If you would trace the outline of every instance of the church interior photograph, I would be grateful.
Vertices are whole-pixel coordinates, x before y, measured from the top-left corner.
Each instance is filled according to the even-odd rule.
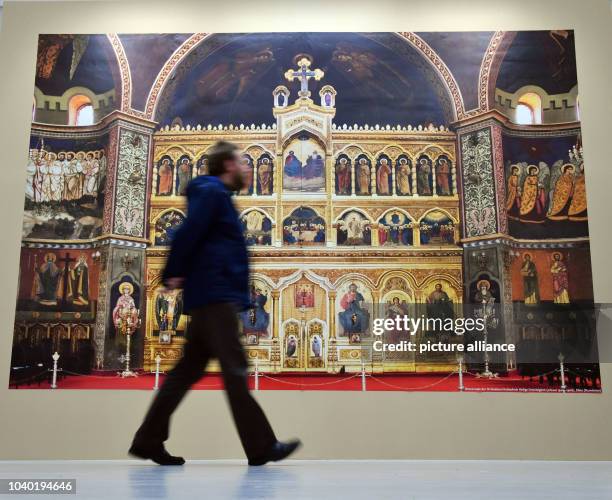
[[[183,313],[182,291],[165,289],[161,279],[173,230],[186,218],[186,188],[193,178],[207,174],[209,149],[220,139],[236,142],[248,169],[247,184],[233,196],[252,259],[250,289],[252,308],[240,313],[243,342],[260,390],[370,390],[601,391],[597,353],[571,357],[595,338],[586,191],[573,30],[479,32],[159,34],[41,35],[38,40],[18,289],[9,386],[15,388],[148,389],[180,360],[190,316]],[[424,351],[419,346],[449,337],[419,328],[413,336],[415,351],[378,351],[371,324],[374,317],[456,318],[486,313],[487,344],[513,344],[515,351],[466,354],[459,382],[457,351]],[[210,366],[212,375],[195,388],[221,388],[218,367]],[[454,343],[469,344],[476,334],[452,337]],[[386,333],[385,340],[402,337],[401,330]],[[563,375],[557,357],[566,349]]]
[[[245,0],[0,0],[1,121],[3,236],[0,241],[4,327],[0,341],[0,495],[69,495],[89,499],[404,499],[612,500],[612,298],[610,169],[612,0],[382,0],[378,2]]]

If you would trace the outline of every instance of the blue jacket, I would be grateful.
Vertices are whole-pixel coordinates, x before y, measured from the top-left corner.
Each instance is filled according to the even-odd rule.
[[[163,280],[174,277],[184,277],[184,306],[187,313],[193,309],[211,303],[232,302],[241,310],[249,307],[250,297],[248,282],[249,277],[248,254],[241,223],[231,199],[231,193],[216,176],[200,176],[191,181],[187,188],[188,212],[186,219],[172,235],[172,244],[169,257],[163,274]]]

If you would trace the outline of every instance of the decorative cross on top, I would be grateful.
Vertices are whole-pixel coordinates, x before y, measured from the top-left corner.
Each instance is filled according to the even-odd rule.
[[[300,69],[296,70],[287,70],[284,75],[287,80],[291,82],[295,79],[299,79],[301,84],[301,88],[298,94],[301,97],[306,98],[310,96],[310,92],[308,89],[308,80],[314,77],[317,81],[323,78],[324,72],[320,69],[310,70],[311,61],[305,57],[302,57],[297,63]]]

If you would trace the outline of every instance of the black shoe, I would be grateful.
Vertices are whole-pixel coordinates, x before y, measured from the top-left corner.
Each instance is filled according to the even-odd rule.
[[[247,460],[250,466],[261,466],[271,461],[276,462],[286,458],[299,448],[302,444],[300,440],[297,439],[286,442],[277,441],[266,454],[259,457]]]
[[[170,455],[164,447],[163,444],[158,447],[150,448],[140,446],[132,444],[128,452],[132,456],[143,459],[149,459],[160,465],[182,465],[186,462],[183,457],[175,456]]]

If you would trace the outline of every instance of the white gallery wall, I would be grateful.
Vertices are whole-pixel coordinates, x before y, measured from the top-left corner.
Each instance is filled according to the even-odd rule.
[[[2,286],[0,345],[0,459],[70,459],[125,458],[129,442],[151,398],[153,391],[72,391],[8,390],[8,383],[23,208],[23,195],[38,33],[320,31],[412,31],[574,29],[583,127],[595,294],[597,302],[612,303],[612,267],[610,263],[612,236],[610,229],[612,166],[610,147],[612,121],[612,76],[609,52],[612,45],[612,12],[609,0],[473,0],[285,1],[173,1],[43,2],[5,2],[0,37],[0,57],[3,75],[0,96],[0,150],[2,154],[0,197],[3,212],[0,245]],[[269,391],[256,394],[281,437],[300,436],[306,445],[298,458],[421,458],[569,459],[586,460],[612,459],[612,364],[602,364],[603,394],[332,392]],[[243,456],[222,392],[200,391],[192,393],[175,415],[169,449],[190,458],[237,458]]]

